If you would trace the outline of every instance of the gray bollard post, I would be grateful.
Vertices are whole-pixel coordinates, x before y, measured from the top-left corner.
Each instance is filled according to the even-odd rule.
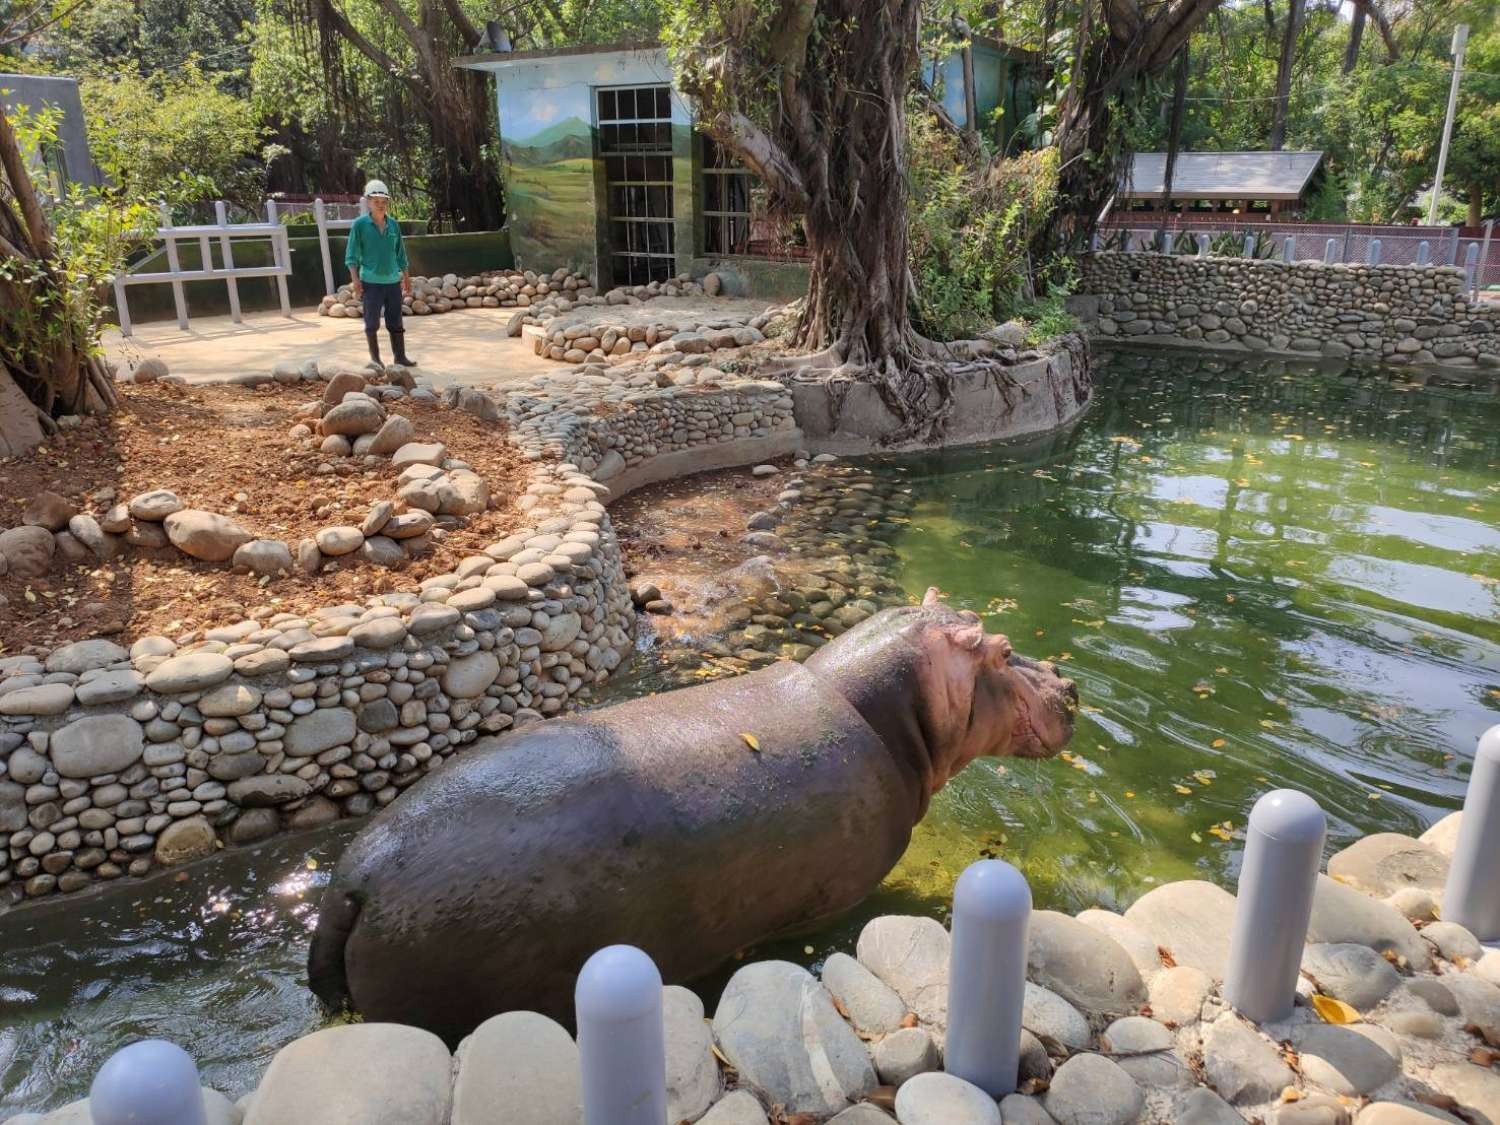
[[[945,1069],[997,1098],[1016,1091],[1026,974],[1031,896],[1025,877],[1013,866],[1001,860],[980,860],[966,868],[955,885],[953,911]]]
[[[1207,257],[1209,252],[1210,240],[1208,234],[1196,234],[1197,252],[1197,257]]]
[[[626,945],[613,945],[598,951],[586,962],[578,978],[575,995],[585,1125],[662,1125],[667,1116],[666,1075],[661,977],[651,958],[640,949]]]
[[[163,1040],[142,1040],[115,1052],[99,1070],[90,1088],[89,1113],[95,1125],[208,1125],[197,1067],[190,1055],[176,1044]]]
[[[1372,239],[1368,245],[1367,250],[1367,264],[1372,265],[1378,265],[1381,260],[1382,245],[1380,239]]]
[[[1265,794],[1257,802],[1248,818],[1246,847],[1240,875],[1223,997],[1245,1016],[1257,1023],[1278,1021],[1291,1015],[1327,828],[1325,815],[1314,799],[1296,790],[1282,789]]]
[[[1284,240],[1283,247],[1283,261],[1290,263],[1295,261],[1295,255],[1296,235],[1287,235]]]
[[[1325,264],[1334,264],[1336,253],[1336,240],[1332,238],[1326,239],[1324,260]]]
[[[1442,918],[1466,926],[1480,941],[1500,941],[1500,724],[1487,730],[1479,740],[1465,798],[1460,828],[1442,899]]]
[[[1416,265],[1420,267],[1425,267],[1430,264],[1431,250],[1431,246],[1429,241],[1423,239],[1418,246],[1416,260]]]
[[[1466,280],[1465,288],[1471,291],[1475,290],[1479,255],[1479,244],[1470,242],[1465,253],[1464,269]]]

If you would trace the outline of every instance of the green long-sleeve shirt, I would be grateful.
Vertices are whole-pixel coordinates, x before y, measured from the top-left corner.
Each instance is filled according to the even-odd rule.
[[[349,231],[345,261],[346,266],[351,269],[358,267],[360,281],[377,284],[396,283],[409,266],[399,223],[388,214],[383,233],[368,213],[355,220]]]

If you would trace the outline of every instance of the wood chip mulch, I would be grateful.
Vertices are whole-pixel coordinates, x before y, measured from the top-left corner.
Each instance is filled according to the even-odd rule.
[[[397,472],[386,462],[368,470],[355,458],[327,457],[289,438],[299,407],[319,397],[323,383],[292,387],[185,386],[173,384],[121,385],[121,409],[61,433],[23,457],[0,462],[0,529],[18,526],[29,500],[41,491],[55,491],[94,517],[144,491],[165,487],[190,506],[228,515],[259,537],[283,539],[292,546],[327,525],[360,523],[373,502],[395,498]],[[298,613],[414,586],[424,578],[447,572],[521,522],[513,507],[528,479],[527,463],[504,437],[504,427],[406,397],[385,406],[412,419],[421,440],[439,440],[487,480],[492,507],[449,534],[428,556],[391,571],[350,559],[330,561],[316,577],[297,574],[266,581],[191,559],[172,548],[156,551],[128,547],[117,560],[70,563],[58,555],[45,578],[0,577],[0,655],[42,650],[83,637],[110,635],[123,642],[157,632],[176,639],[201,629],[281,612]],[[337,473],[318,473],[321,464],[336,465]]]

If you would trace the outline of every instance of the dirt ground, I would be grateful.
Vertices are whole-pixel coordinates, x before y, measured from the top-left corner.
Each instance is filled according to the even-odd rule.
[[[694,475],[640,489],[611,506],[610,512],[622,545],[626,569],[632,583],[651,582],[673,606],[672,614],[651,617],[656,632],[665,638],[702,634],[722,627],[716,612],[744,583],[734,571],[749,559],[768,552],[739,540],[747,533],[746,520],[755,512],[774,507],[791,474],[789,460],[775,462],[781,471],[772,476],[754,477],[749,466]]]
[[[328,458],[288,438],[297,407],[315,397],[314,388],[147,385],[121,385],[122,409],[62,433],[22,458],[0,463],[0,528],[18,526],[29,499],[47,489],[63,495],[80,511],[99,516],[114,504],[153,488],[171,489],[188,505],[231,516],[259,537],[284,539],[292,546],[325,525],[358,524],[374,501],[395,498],[397,473],[385,462],[371,470],[349,458]],[[283,612],[299,612],[400,588],[449,570],[517,523],[512,507],[526,480],[526,465],[490,422],[405,398],[387,407],[412,419],[421,437],[439,440],[486,479],[491,491],[491,508],[433,544],[432,554],[392,571],[351,560],[330,560],[318,576],[295,575],[265,580],[233,574],[225,565],[194,561],[173,548],[153,551],[129,547],[115,560],[71,563],[58,556],[45,578],[0,577],[0,656],[101,634],[133,638],[155,632],[178,638],[200,628]],[[334,464],[335,473],[319,473],[322,464]]]

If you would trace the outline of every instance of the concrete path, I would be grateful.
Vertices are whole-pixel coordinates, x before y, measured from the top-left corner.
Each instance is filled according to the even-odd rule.
[[[189,332],[181,332],[174,321],[138,324],[134,336],[126,338],[112,328],[102,339],[107,357],[125,370],[149,355],[165,360],[170,372],[194,382],[213,381],[244,372],[269,371],[278,360],[342,360],[360,367],[369,359],[361,321],[318,316],[314,308],[304,308],[287,318],[274,313],[249,315],[237,326],[227,316],[192,318]],[[420,363],[416,374],[439,387],[455,381],[473,385],[496,385],[523,380],[541,372],[561,370],[563,365],[537,357],[528,342],[505,336],[505,326],[515,310],[479,308],[405,319],[408,353]],[[382,327],[380,343],[384,359],[391,360],[389,341]]]

